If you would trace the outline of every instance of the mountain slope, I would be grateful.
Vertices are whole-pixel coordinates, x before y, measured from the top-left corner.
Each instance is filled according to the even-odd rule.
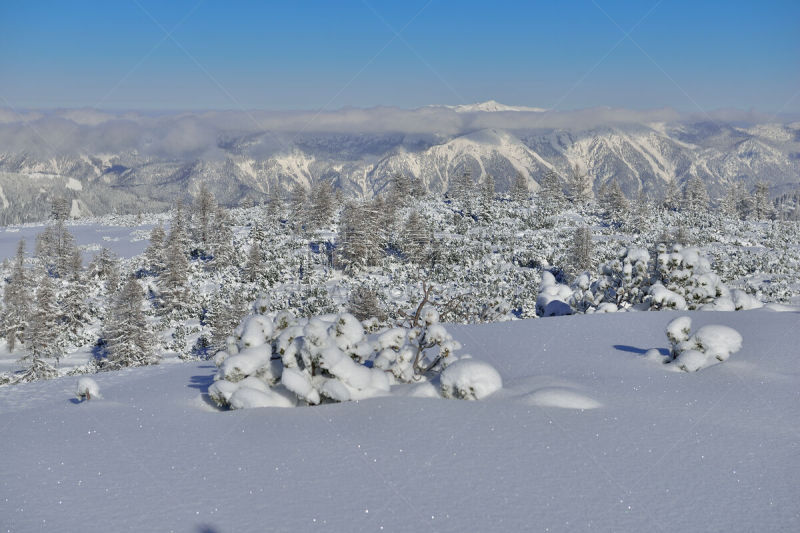
[[[532,191],[549,168],[566,177],[576,164],[594,179],[596,189],[615,178],[630,197],[642,191],[658,197],[671,180],[681,185],[695,175],[705,181],[712,198],[721,198],[729,184],[740,181],[750,188],[763,179],[772,183],[774,195],[790,192],[800,184],[800,124],[757,124],[746,127],[722,122],[644,122],[582,128],[539,127],[539,117],[550,113],[532,113],[526,108],[511,112],[510,107],[490,102],[468,112],[446,112],[462,120],[457,133],[264,131],[256,132],[218,131],[215,144],[201,140],[190,149],[169,154],[164,150],[125,147],[118,150],[63,152],[55,156],[33,150],[0,152],[0,182],[6,201],[0,203],[0,224],[46,216],[47,198],[58,195],[77,200],[91,213],[102,214],[116,210],[128,212],[166,207],[177,197],[193,195],[204,182],[224,204],[238,204],[247,198],[262,202],[274,187],[285,194],[297,183],[306,187],[321,180],[329,181],[349,194],[368,197],[382,190],[393,175],[400,172],[420,181],[429,190],[444,191],[452,177],[468,171],[476,183],[491,173],[502,192],[519,172],[528,179]],[[514,127],[480,127],[481,122],[495,116],[512,117]]]

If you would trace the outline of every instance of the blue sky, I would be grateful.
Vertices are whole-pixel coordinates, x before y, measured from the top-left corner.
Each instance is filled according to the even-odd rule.
[[[800,1],[659,1],[614,2],[607,0],[540,2],[410,0],[403,2],[359,1],[255,2],[208,0],[161,2],[142,0],[47,2],[32,0],[0,3],[0,108],[95,107],[109,109],[329,109],[383,105],[414,107],[435,103],[458,104],[494,99],[504,103],[562,109],[602,106],[637,108],[673,107],[686,112],[731,107],[771,112],[800,112]]]

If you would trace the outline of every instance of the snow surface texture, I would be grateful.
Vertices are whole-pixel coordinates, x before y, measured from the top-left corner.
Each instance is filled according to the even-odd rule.
[[[758,310],[738,313],[705,312],[621,313],[571,316],[473,326],[447,326],[465,350],[494,365],[503,379],[503,389],[480,403],[426,398],[433,384],[409,385],[408,395],[298,409],[252,409],[220,413],[205,396],[217,368],[208,362],[167,364],[94,375],[106,399],[77,403],[74,377],[0,388],[0,425],[4,447],[0,459],[0,531],[299,531],[633,531],[800,531],[798,443],[800,439],[800,360],[795,356],[800,340],[797,312]],[[697,331],[709,324],[723,324],[742,333],[742,349],[727,362],[696,373],[671,372],[668,366],[643,356],[652,347],[665,354],[670,348],[663,332],[670,320],[686,314]],[[603,405],[588,410],[588,399]]]

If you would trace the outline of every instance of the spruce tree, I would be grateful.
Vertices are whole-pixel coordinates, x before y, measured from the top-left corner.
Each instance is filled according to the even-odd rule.
[[[521,172],[517,172],[514,180],[509,191],[509,195],[512,201],[519,204],[525,204],[529,199],[530,194],[527,179]]]
[[[183,245],[184,235],[182,226],[176,225],[171,228],[165,249],[165,267],[164,272],[158,279],[160,296],[159,301],[159,315],[168,316],[176,313],[180,314],[187,309],[189,304],[188,299],[189,294],[188,281],[189,262]]]
[[[38,362],[34,363],[37,359],[53,358],[58,362],[61,356],[61,347],[59,346],[61,327],[59,323],[59,310],[56,299],[55,288],[52,280],[46,271],[42,271],[37,282],[35,301],[35,306],[31,314],[29,327],[25,331],[25,342],[28,355],[22,358],[30,361],[38,366]]]
[[[197,196],[194,201],[192,212],[192,236],[198,250],[202,253],[209,253],[212,228],[211,226],[216,209],[216,200],[213,195],[207,188],[205,184],[202,184]]]
[[[150,237],[150,243],[145,251],[145,257],[147,265],[147,270],[154,275],[159,275],[166,267],[164,258],[166,235],[162,224],[160,222],[151,230]]]
[[[709,204],[709,196],[705,184],[701,178],[694,176],[685,184],[683,204],[685,209],[693,213],[699,213],[707,211]]]
[[[487,173],[481,188],[481,218],[485,221],[491,220],[494,214],[495,206],[494,204],[496,192],[495,185],[495,181],[491,174]]]
[[[680,209],[681,205],[681,193],[677,183],[677,179],[671,179],[667,184],[662,203],[663,207],[668,210],[673,211]]]
[[[246,280],[252,283],[258,279],[263,269],[262,255],[260,242],[256,239],[251,239],[251,243],[246,262],[244,272]]]
[[[563,208],[566,202],[566,198],[563,192],[562,182],[559,176],[554,170],[550,169],[544,175],[540,183],[540,188],[537,197],[540,210],[547,216],[557,213]]]
[[[589,269],[592,265],[592,238],[589,226],[582,226],[574,229],[570,250],[570,265],[573,272],[582,272]]]
[[[103,334],[108,350],[108,355],[107,359],[99,363],[102,369],[115,369],[123,367],[148,365],[158,363],[158,358],[154,352],[154,339],[142,310],[143,298],[142,288],[134,277],[129,277],[115,298],[106,321]]]
[[[569,197],[570,201],[574,204],[580,205],[584,205],[590,202],[593,198],[592,181],[588,173],[581,170],[578,164],[575,164],[569,175],[568,187]]]
[[[236,258],[236,253],[233,242],[234,238],[232,222],[227,210],[222,207],[217,207],[214,216],[213,223],[213,230],[210,237],[210,244],[213,255],[213,260],[212,265],[215,270],[221,270],[233,264]]]
[[[25,267],[25,247],[24,240],[20,240],[12,268],[11,277],[4,289],[4,311],[2,325],[8,351],[13,352],[18,342],[23,342],[30,315],[30,295],[28,278]]]
[[[756,184],[754,193],[753,210],[754,217],[758,220],[764,220],[773,219],[775,215],[775,208],[770,200],[769,183],[761,181]]]

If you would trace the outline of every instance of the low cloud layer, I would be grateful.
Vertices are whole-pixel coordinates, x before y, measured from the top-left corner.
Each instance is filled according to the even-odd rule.
[[[0,108],[0,152],[32,153],[37,155],[118,153],[135,150],[140,153],[162,157],[185,157],[210,156],[221,153],[218,147],[225,139],[235,139],[254,134],[272,133],[261,137],[261,143],[274,149],[288,149],[297,138],[316,133],[366,134],[397,133],[412,135],[434,135],[448,137],[484,128],[519,130],[555,129],[580,130],[625,124],[694,122],[703,121],[750,124],[782,121],[774,116],[736,110],[720,110],[709,113],[680,113],[672,109],[638,110],[599,108],[572,111],[465,113],[441,106],[430,106],[410,110],[388,107],[363,109],[349,108],[323,112],[215,111],[168,113],[111,112],[92,109],[42,110],[18,111]]]

